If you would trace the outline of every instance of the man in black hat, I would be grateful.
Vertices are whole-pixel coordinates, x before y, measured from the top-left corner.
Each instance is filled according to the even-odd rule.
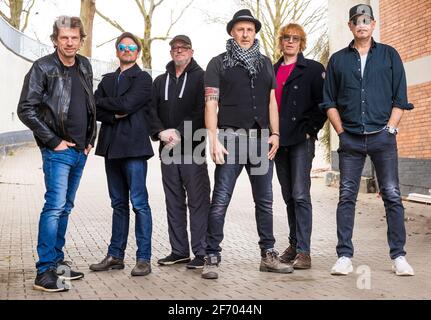
[[[366,156],[369,155],[375,167],[380,190],[385,205],[388,228],[388,241],[390,249],[390,256],[393,261],[393,271],[399,276],[414,275],[414,271],[405,258],[406,231],[404,221],[404,210],[400,194],[398,174],[397,144],[396,137],[398,125],[405,110],[412,110],[414,106],[407,101],[407,93],[406,76],[400,56],[394,48],[374,41],[372,34],[376,24],[372,9],[369,5],[360,4],[350,8],[348,24],[354,38],[348,47],[334,54],[329,62],[324,88],[323,103],[319,105],[327,114],[340,139],[339,155],[340,179],[340,198],[337,210],[337,232],[338,238],[337,253],[339,258],[331,270],[332,275],[346,275],[354,270],[351,261],[354,252],[352,240],[356,200]]]
[[[172,252],[167,256],[158,260],[159,264],[165,266],[181,263],[187,263],[187,269],[194,269],[203,268],[205,252],[205,241],[210,200],[210,184],[204,150],[198,152],[199,143],[206,141],[204,137],[199,141],[193,141],[194,133],[200,129],[205,132],[204,113],[205,104],[204,93],[204,71],[193,58],[194,52],[190,38],[184,35],[177,35],[170,42],[172,60],[166,65],[166,72],[155,79],[152,92],[151,117],[151,133],[154,140],[160,140],[160,152],[162,179],[165,194],[169,237]],[[187,230],[187,205],[190,213],[190,225],[191,245],[195,258],[190,261],[190,247]]]
[[[260,53],[256,34],[261,28],[261,23],[253,17],[249,10],[239,10],[227,26],[227,32],[233,38],[227,41],[227,51],[213,58],[208,65],[205,77],[206,123],[209,135],[211,156],[216,165],[215,182],[208,223],[206,259],[202,277],[206,279],[218,279],[218,266],[221,260],[220,245],[223,239],[223,229],[226,213],[234,188],[235,183],[244,166],[250,179],[256,210],[255,214],[260,241],[261,259],[260,271],[283,273],[293,273],[293,266],[281,263],[274,247],[272,204],[273,200],[272,187],[273,161],[279,145],[278,111],[275,96],[276,81],[271,61]]]

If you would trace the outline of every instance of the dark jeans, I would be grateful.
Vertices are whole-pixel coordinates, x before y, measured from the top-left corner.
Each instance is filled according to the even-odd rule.
[[[290,244],[296,247],[297,251],[301,253],[310,254],[310,247],[312,227],[312,206],[310,193],[311,181],[310,174],[315,153],[315,138],[310,138],[305,141],[289,147],[280,147],[277,153],[275,160],[277,174],[287,211],[289,228],[290,229],[289,240]]]
[[[64,260],[63,248],[65,244],[65,237],[69,216],[74,205],[74,201],[86,161],[87,157],[84,153],[71,148],[61,151],[55,151],[45,148],[41,149],[42,156],[44,177],[46,189],[45,196],[45,203],[41,213],[39,224],[38,244],[37,249],[39,260],[36,265],[39,274],[44,272],[50,268],[56,266],[59,261]]]
[[[119,259],[124,259],[125,251],[127,244],[129,229],[130,212],[129,207],[129,196],[136,216],[135,223],[135,231],[136,241],[138,249],[136,254],[137,260],[150,261],[151,257],[152,216],[148,200],[148,195],[146,186],[147,162],[144,158],[129,158],[109,160],[105,158],[105,166],[111,203],[113,209],[112,232],[111,242],[108,249],[108,254]]]
[[[235,161],[226,161],[225,164],[216,166],[215,175],[215,181],[208,223],[207,242],[206,253],[220,256],[221,249],[220,244],[222,242],[224,235],[223,231],[226,212],[233,193],[236,181],[242,170],[245,167],[250,180],[255,207],[255,216],[257,224],[257,229],[259,237],[259,244],[261,251],[273,248],[275,243],[273,232],[273,213],[272,209],[273,199],[272,187],[273,167],[273,161],[269,161],[265,151],[263,157],[266,161],[267,169],[264,174],[253,174],[255,168],[262,167],[261,163],[253,164],[250,160],[250,154],[240,152],[239,147],[239,138],[232,134],[227,134],[222,136],[225,147],[228,142],[234,144],[235,152],[228,148],[228,152],[235,155]],[[256,150],[260,153],[261,138],[249,138],[250,149],[252,149],[257,146]],[[246,161],[240,161],[241,158]]]
[[[378,133],[369,135],[357,135],[345,132],[340,135],[340,147],[338,151],[340,163],[340,197],[337,212],[337,231],[338,239],[337,252],[338,256],[353,257],[354,251],[352,240],[352,236],[354,224],[355,208],[362,172],[367,154],[369,155],[373,163],[375,168],[380,190],[386,211],[386,218],[388,227],[387,236],[390,249],[390,255],[392,259],[405,255],[404,247],[406,240],[406,233],[404,221],[404,211],[399,188],[397,146],[396,137],[385,130]]]
[[[190,230],[192,251],[195,256],[205,256],[205,241],[207,228],[210,203],[210,183],[206,164],[169,164],[167,165],[162,163],[161,166],[162,177],[166,203],[168,224],[169,239],[171,245],[172,253],[182,256],[189,256],[190,252],[187,229],[187,205],[190,213]]]

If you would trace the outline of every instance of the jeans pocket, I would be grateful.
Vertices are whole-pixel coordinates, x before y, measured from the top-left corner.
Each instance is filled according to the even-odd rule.
[[[349,135],[346,131],[343,131],[339,136],[339,150],[348,150],[350,147],[351,149],[351,143]]]
[[[60,154],[68,152],[70,148],[66,148],[68,149],[60,150],[51,150],[53,153]]]
[[[397,142],[396,135],[391,133],[386,130],[384,130],[384,141],[382,141],[382,144],[385,144],[389,146],[395,146],[396,148]]]

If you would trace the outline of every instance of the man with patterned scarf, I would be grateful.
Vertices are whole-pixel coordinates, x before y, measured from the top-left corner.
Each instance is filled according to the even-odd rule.
[[[245,166],[249,176],[256,210],[255,214],[262,260],[260,266],[260,271],[283,273],[293,273],[293,266],[279,262],[278,253],[274,250],[273,219],[272,208],[273,200],[272,187],[273,161],[279,145],[278,111],[274,90],[276,86],[274,71],[270,60],[259,52],[259,41],[255,38],[261,27],[261,23],[253,17],[249,10],[239,10],[227,26],[227,33],[233,37],[227,43],[227,51],[211,60],[207,68],[205,78],[205,87],[206,109],[205,118],[209,136],[211,157],[216,164],[214,187],[208,224],[205,265],[202,274],[203,279],[218,279],[218,267],[221,260],[220,245],[223,239],[223,230],[226,212],[238,177]]]

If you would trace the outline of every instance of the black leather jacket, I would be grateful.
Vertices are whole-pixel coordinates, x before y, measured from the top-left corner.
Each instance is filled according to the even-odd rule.
[[[59,59],[56,51],[54,53],[41,58],[35,62],[25,78],[18,106],[17,113],[21,121],[33,131],[37,144],[41,147],[47,147],[53,149],[63,140],[72,141],[68,135],[65,123],[67,119],[71,96],[72,80],[67,71]],[[87,109],[89,114],[86,145],[90,144],[94,146],[94,142],[96,137],[96,111],[95,102],[93,94],[93,77],[91,65],[87,58],[77,55],[76,58],[79,68],[79,75],[82,83],[87,94]]]

